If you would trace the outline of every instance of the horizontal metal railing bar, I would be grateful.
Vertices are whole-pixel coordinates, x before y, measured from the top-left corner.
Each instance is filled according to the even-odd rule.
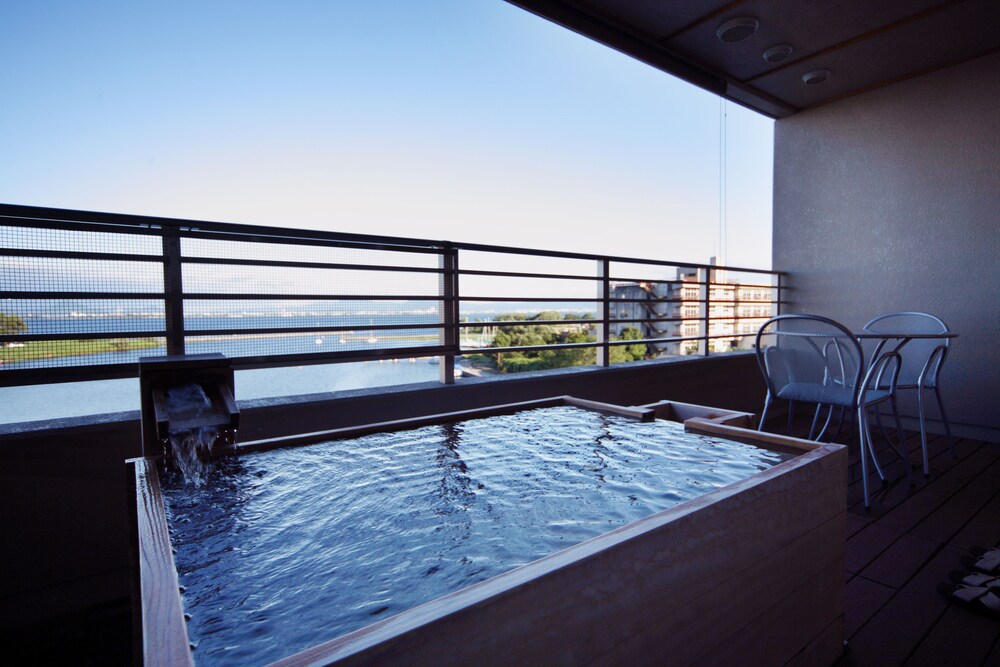
[[[207,234],[219,233],[223,239],[238,240],[239,236],[257,236],[263,239],[288,239],[296,242],[310,239],[320,241],[366,242],[389,246],[393,249],[418,248],[431,248],[437,251],[449,247],[467,251],[587,260],[600,260],[620,263],[665,266],[674,268],[703,269],[759,274],[778,275],[782,273],[764,269],[729,266],[717,266],[702,264],[549,250],[410,238],[270,227],[232,223],[226,223],[148,216],[144,216],[5,204],[0,204],[0,217],[8,217],[26,222],[38,221],[35,226],[48,226],[55,222],[80,222],[117,225],[139,228],[146,226],[171,227],[179,229],[185,237],[205,238]]]
[[[449,354],[457,354],[457,349],[445,346],[424,346],[407,348],[388,348],[372,350],[359,350],[336,353],[317,353],[248,357],[230,357],[234,369],[239,370],[279,367],[294,365],[316,365],[328,363],[344,363],[391,359],[419,358]],[[133,362],[122,364],[107,364],[91,366],[77,365],[44,368],[4,369],[0,365],[0,386],[16,386],[65,381],[69,378],[76,381],[129,378],[137,377],[138,364]]]
[[[520,326],[527,325],[550,326],[564,326],[581,325],[606,324],[606,321],[597,319],[571,319],[567,320],[493,320],[470,322],[459,322],[454,325],[460,328]]]
[[[771,270],[728,266],[718,266],[681,262],[591,254],[562,251],[500,246],[480,244],[452,242],[452,246],[460,250],[505,254],[512,254],[586,260],[600,260],[628,264],[656,265],[680,268],[703,268],[715,270],[723,270],[735,272],[765,274],[773,275],[779,273]]]
[[[712,335],[707,337],[708,340],[723,339],[735,338],[754,337],[758,334],[755,330],[754,332],[740,333],[730,333],[718,334]],[[700,338],[706,338],[705,336]]]
[[[163,255],[115,253],[72,251],[62,251],[44,250],[0,248],[0,256],[35,258],[70,259],[108,261],[131,261],[163,263],[164,259]]]
[[[185,330],[185,338],[216,336],[220,337],[286,334],[299,334],[333,332],[351,332],[358,331],[364,333],[369,332],[420,329],[442,329],[446,327],[443,323],[413,323],[409,324],[373,325],[366,324],[360,325],[336,325],[328,326],[251,328],[233,329],[195,329]]]
[[[711,300],[713,305],[725,304],[728,305],[742,305],[765,304],[773,305],[779,302],[776,301],[766,300],[753,300],[731,299],[722,299],[712,298]]]
[[[230,292],[216,293],[192,293],[184,293],[184,300],[213,300],[224,301],[228,300],[251,301],[284,300],[333,301],[433,301],[438,302],[451,300],[449,298],[438,295],[400,295],[396,294],[384,295],[330,294],[308,294],[268,293],[234,293]]]
[[[518,302],[531,303],[535,302],[546,303],[577,302],[584,303],[598,303],[602,300],[598,297],[517,297],[495,296],[468,296],[464,294],[457,298],[461,302],[467,301],[480,302]]]
[[[103,224],[134,228],[153,227],[165,228],[170,227],[186,232],[197,233],[221,233],[225,239],[235,240],[234,235],[257,236],[263,239],[276,239],[334,241],[369,243],[400,249],[421,247],[426,248],[440,248],[448,245],[447,241],[434,241],[422,239],[351,233],[329,232],[291,228],[281,228],[235,223],[228,223],[164,217],[100,212],[6,204],[0,204],[0,217],[11,217],[36,226],[49,226],[54,222],[75,222]]]
[[[545,279],[575,280],[596,281],[604,280],[602,277],[585,275],[572,274],[530,272],[503,271],[495,270],[462,269],[460,267],[457,272],[460,275],[470,275],[496,277],[540,278]]]
[[[0,336],[0,342],[26,342],[72,340],[106,340],[140,338],[166,338],[166,331],[160,330],[158,331],[117,331],[62,333],[32,334],[12,334]]]
[[[264,260],[233,258],[198,257],[182,256],[182,263],[187,264],[216,265],[255,266],[344,270],[428,273],[445,274],[446,270],[435,267],[412,267],[393,265],[382,266],[378,265],[345,263],[296,261],[282,260]]]
[[[608,301],[612,303],[639,303],[660,304],[683,303],[705,303],[706,299],[663,298],[662,298],[609,298]]]
[[[486,354],[516,352],[573,349],[599,347],[604,344],[600,342],[585,342],[581,343],[565,343],[531,346],[497,347],[471,348],[461,348],[459,354],[473,354],[477,353]]]
[[[312,353],[288,355],[272,355],[249,357],[231,357],[233,366],[236,370],[278,367],[292,365],[317,365],[327,363],[346,363],[390,359],[418,358],[451,354],[458,354],[454,347],[443,346],[399,347],[327,353]]]
[[[518,352],[600,347],[606,344],[597,340],[583,343],[571,343],[531,346],[499,347],[469,348],[462,348],[459,353],[464,356],[475,354],[488,354]],[[749,333],[745,334],[724,334],[708,336],[680,336],[653,338],[647,338],[631,340],[611,340],[606,343],[612,346],[682,342],[737,338],[756,335],[756,333]]]
[[[90,366],[84,365],[51,367],[43,368],[5,369],[0,365],[0,386],[19,386],[51,383],[55,382],[99,380],[129,378],[138,377],[138,364],[134,363],[110,364]]]
[[[63,220],[30,218],[3,215],[2,210],[4,205],[0,205],[0,226],[11,226],[41,229],[55,229],[63,231],[74,231],[94,233],[129,234],[158,237],[162,236],[162,230],[157,226],[130,224],[117,224],[106,222],[90,222],[75,220]]]
[[[592,341],[579,343],[566,343],[532,346],[495,347],[473,348],[462,348],[459,353],[463,355],[478,354],[488,354],[537,351],[603,347],[606,343],[599,341]],[[682,342],[690,340],[704,340],[704,337],[665,337],[661,338],[627,340],[609,340],[606,344],[612,346],[657,343]]]
[[[608,280],[613,283],[637,284],[642,283],[673,284],[683,287],[692,287],[701,286],[707,283],[694,280],[687,280],[679,278],[665,279],[667,278],[640,278],[613,276],[609,276]]]
[[[645,319],[641,318],[637,319],[633,318],[612,318],[610,321],[611,324],[627,323],[665,323],[688,322],[706,319],[699,317],[692,316],[688,317],[666,318]]]
[[[717,283],[677,279],[664,279],[616,277],[607,277],[608,282],[629,285],[649,283],[666,284],[675,284],[684,288],[693,288],[708,285],[715,288],[724,289],[777,289],[777,285],[766,285],[742,283]],[[458,273],[462,275],[494,276],[499,277],[514,277],[602,281],[604,277],[576,274],[537,272],[525,272],[477,269],[459,269]]]
[[[710,282],[707,284],[711,287],[725,289],[764,289],[769,290],[778,288],[778,285],[771,284],[773,285],[745,283],[724,283]]]
[[[179,233],[182,238],[194,239],[215,240],[234,243],[260,243],[293,246],[331,247],[360,250],[370,250],[392,252],[402,252],[414,254],[442,254],[443,249],[436,245],[402,245],[369,241],[326,239],[307,237],[292,237],[281,235],[271,235],[229,231],[211,231],[198,228],[181,228]]]

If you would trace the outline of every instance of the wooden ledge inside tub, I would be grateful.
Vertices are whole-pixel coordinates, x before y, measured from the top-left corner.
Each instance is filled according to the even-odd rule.
[[[283,447],[305,445],[332,440],[358,437],[370,434],[412,429],[427,426],[488,417],[514,414],[521,411],[548,407],[569,406],[611,414],[616,414],[642,421],[652,421],[655,417],[654,411],[644,407],[626,407],[563,395],[547,398],[423,416],[346,427],[242,443],[229,447],[217,447],[213,449],[213,457],[262,451]]]
[[[644,405],[638,408],[653,411],[655,418],[684,423],[691,419],[699,419],[721,424],[726,424],[737,427],[752,428],[754,417],[753,413],[742,412],[693,404],[670,400],[663,400],[658,402]]]
[[[793,454],[800,454],[826,447],[833,448],[840,448],[844,446],[831,443],[824,443],[759,431],[705,418],[695,417],[684,421],[685,430],[694,433],[727,439],[758,446],[784,453]]]

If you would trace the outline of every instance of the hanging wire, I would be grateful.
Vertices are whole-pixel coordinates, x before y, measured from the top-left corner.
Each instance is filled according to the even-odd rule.
[[[719,131],[720,135],[719,146],[719,233],[717,265],[725,266],[727,261],[727,185],[726,181],[727,167],[726,161],[727,157],[727,109],[726,100],[720,96],[720,124]]]

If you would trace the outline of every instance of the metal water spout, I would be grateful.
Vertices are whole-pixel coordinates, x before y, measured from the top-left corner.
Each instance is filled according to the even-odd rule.
[[[171,456],[170,435],[213,429],[217,435],[211,444],[212,448],[235,446],[240,414],[234,398],[234,375],[230,360],[220,353],[194,355],[179,355],[143,358],[139,360],[142,427],[142,456]],[[171,401],[184,392],[198,396],[200,401]]]

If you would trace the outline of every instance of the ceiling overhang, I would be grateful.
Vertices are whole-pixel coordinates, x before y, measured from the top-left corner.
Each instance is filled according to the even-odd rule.
[[[839,0],[835,2],[806,2],[799,0],[507,0],[513,4],[727,99],[777,118],[975,58],[1000,50],[1000,2],[994,0]],[[719,33],[724,23],[741,18],[755,19],[726,37],[731,41],[724,41]],[[765,59],[764,53],[776,46],[791,47],[790,55]]]

